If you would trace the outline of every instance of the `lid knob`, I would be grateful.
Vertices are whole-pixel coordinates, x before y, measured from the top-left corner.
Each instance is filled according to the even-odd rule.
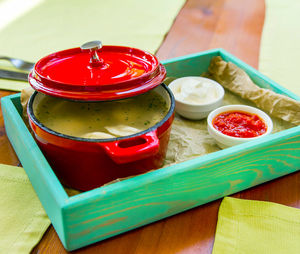
[[[80,46],[80,47],[82,51],[89,51],[90,53],[90,66],[93,67],[98,67],[103,65],[103,60],[98,57],[97,51],[102,48],[102,42],[98,40],[93,41],[87,42]]]

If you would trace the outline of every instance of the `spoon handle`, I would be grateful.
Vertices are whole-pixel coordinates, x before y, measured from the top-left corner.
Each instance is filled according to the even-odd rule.
[[[28,74],[26,73],[12,71],[4,70],[0,69],[0,78],[13,80],[24,81],[28,81]]]

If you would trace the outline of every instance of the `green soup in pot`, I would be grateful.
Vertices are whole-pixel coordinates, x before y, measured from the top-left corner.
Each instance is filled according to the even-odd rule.
[[[40,94],[34,104],[34,115],[43,125],[52,130],[63,134],[76,137],[96,139],[102,139],[126,136],[134,134],[145,130],[149,128],[162,120],[168,112],[170,103],[160,91],[158,88],[141,95],[126,99],[116,101],[102,102],[82,102],[68,101],[53,97]]]

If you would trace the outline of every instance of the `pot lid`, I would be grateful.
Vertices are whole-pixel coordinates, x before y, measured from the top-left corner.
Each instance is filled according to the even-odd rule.
[[[119,46],[102,46],[101,41],[93,41],[84,44],[80,47],[61,51],[54,53],[43,58],[38,61],[29,76],[29,84],[36,90],[45,94],[66,99],[92,101],[102,101],[126,98],[144,93],[162,83],[166,75],[166,70],[159,62],[155,56],[147,52],[134,48]]]

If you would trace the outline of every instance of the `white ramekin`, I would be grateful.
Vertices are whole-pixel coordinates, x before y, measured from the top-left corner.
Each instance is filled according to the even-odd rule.
[[[201,81],[205,80],[206,83],[210,83],[216,87],[218,96],[215,100],[208,103],[202,104],[194,104],[188,103],[178,99],[174,93],[175,101],[175,111],[180,115],[186,118],[194,120],[199,120],[207,117],[210,112],[215,109],[221,106],[222,104],[223,99],[224,95],[224,90],[222,86],[220,84],[213,80],[207,78],[194,76],[188,76],[190,77],[185,77],[179,78],[171,82],[168,87],[172,90],[173,89],[177,86],[181,84],[186,80],[190,79],[191,78]]]
[[[207,118],[208,130],[209,134],[215,139],[219,147],[224,148],[230,147],[236,145],[244,143],[248,141],[255,140],[259,139],[271,133],[273,129],[273,124],[271,118],[265,113],[257,108],[244,105],[228,105],[216,109],[209,114]],[[212,123],[215,117],[220,114],[225,112],[229,112],[231,111],[236,111],[254,114],[258,115],[261,119],[263,119],[265,123],[267,126],[267,131],[263,134],[259,136],[250,138],[241,138],[229,136],[222,133],[216,129],[214,128]]]

